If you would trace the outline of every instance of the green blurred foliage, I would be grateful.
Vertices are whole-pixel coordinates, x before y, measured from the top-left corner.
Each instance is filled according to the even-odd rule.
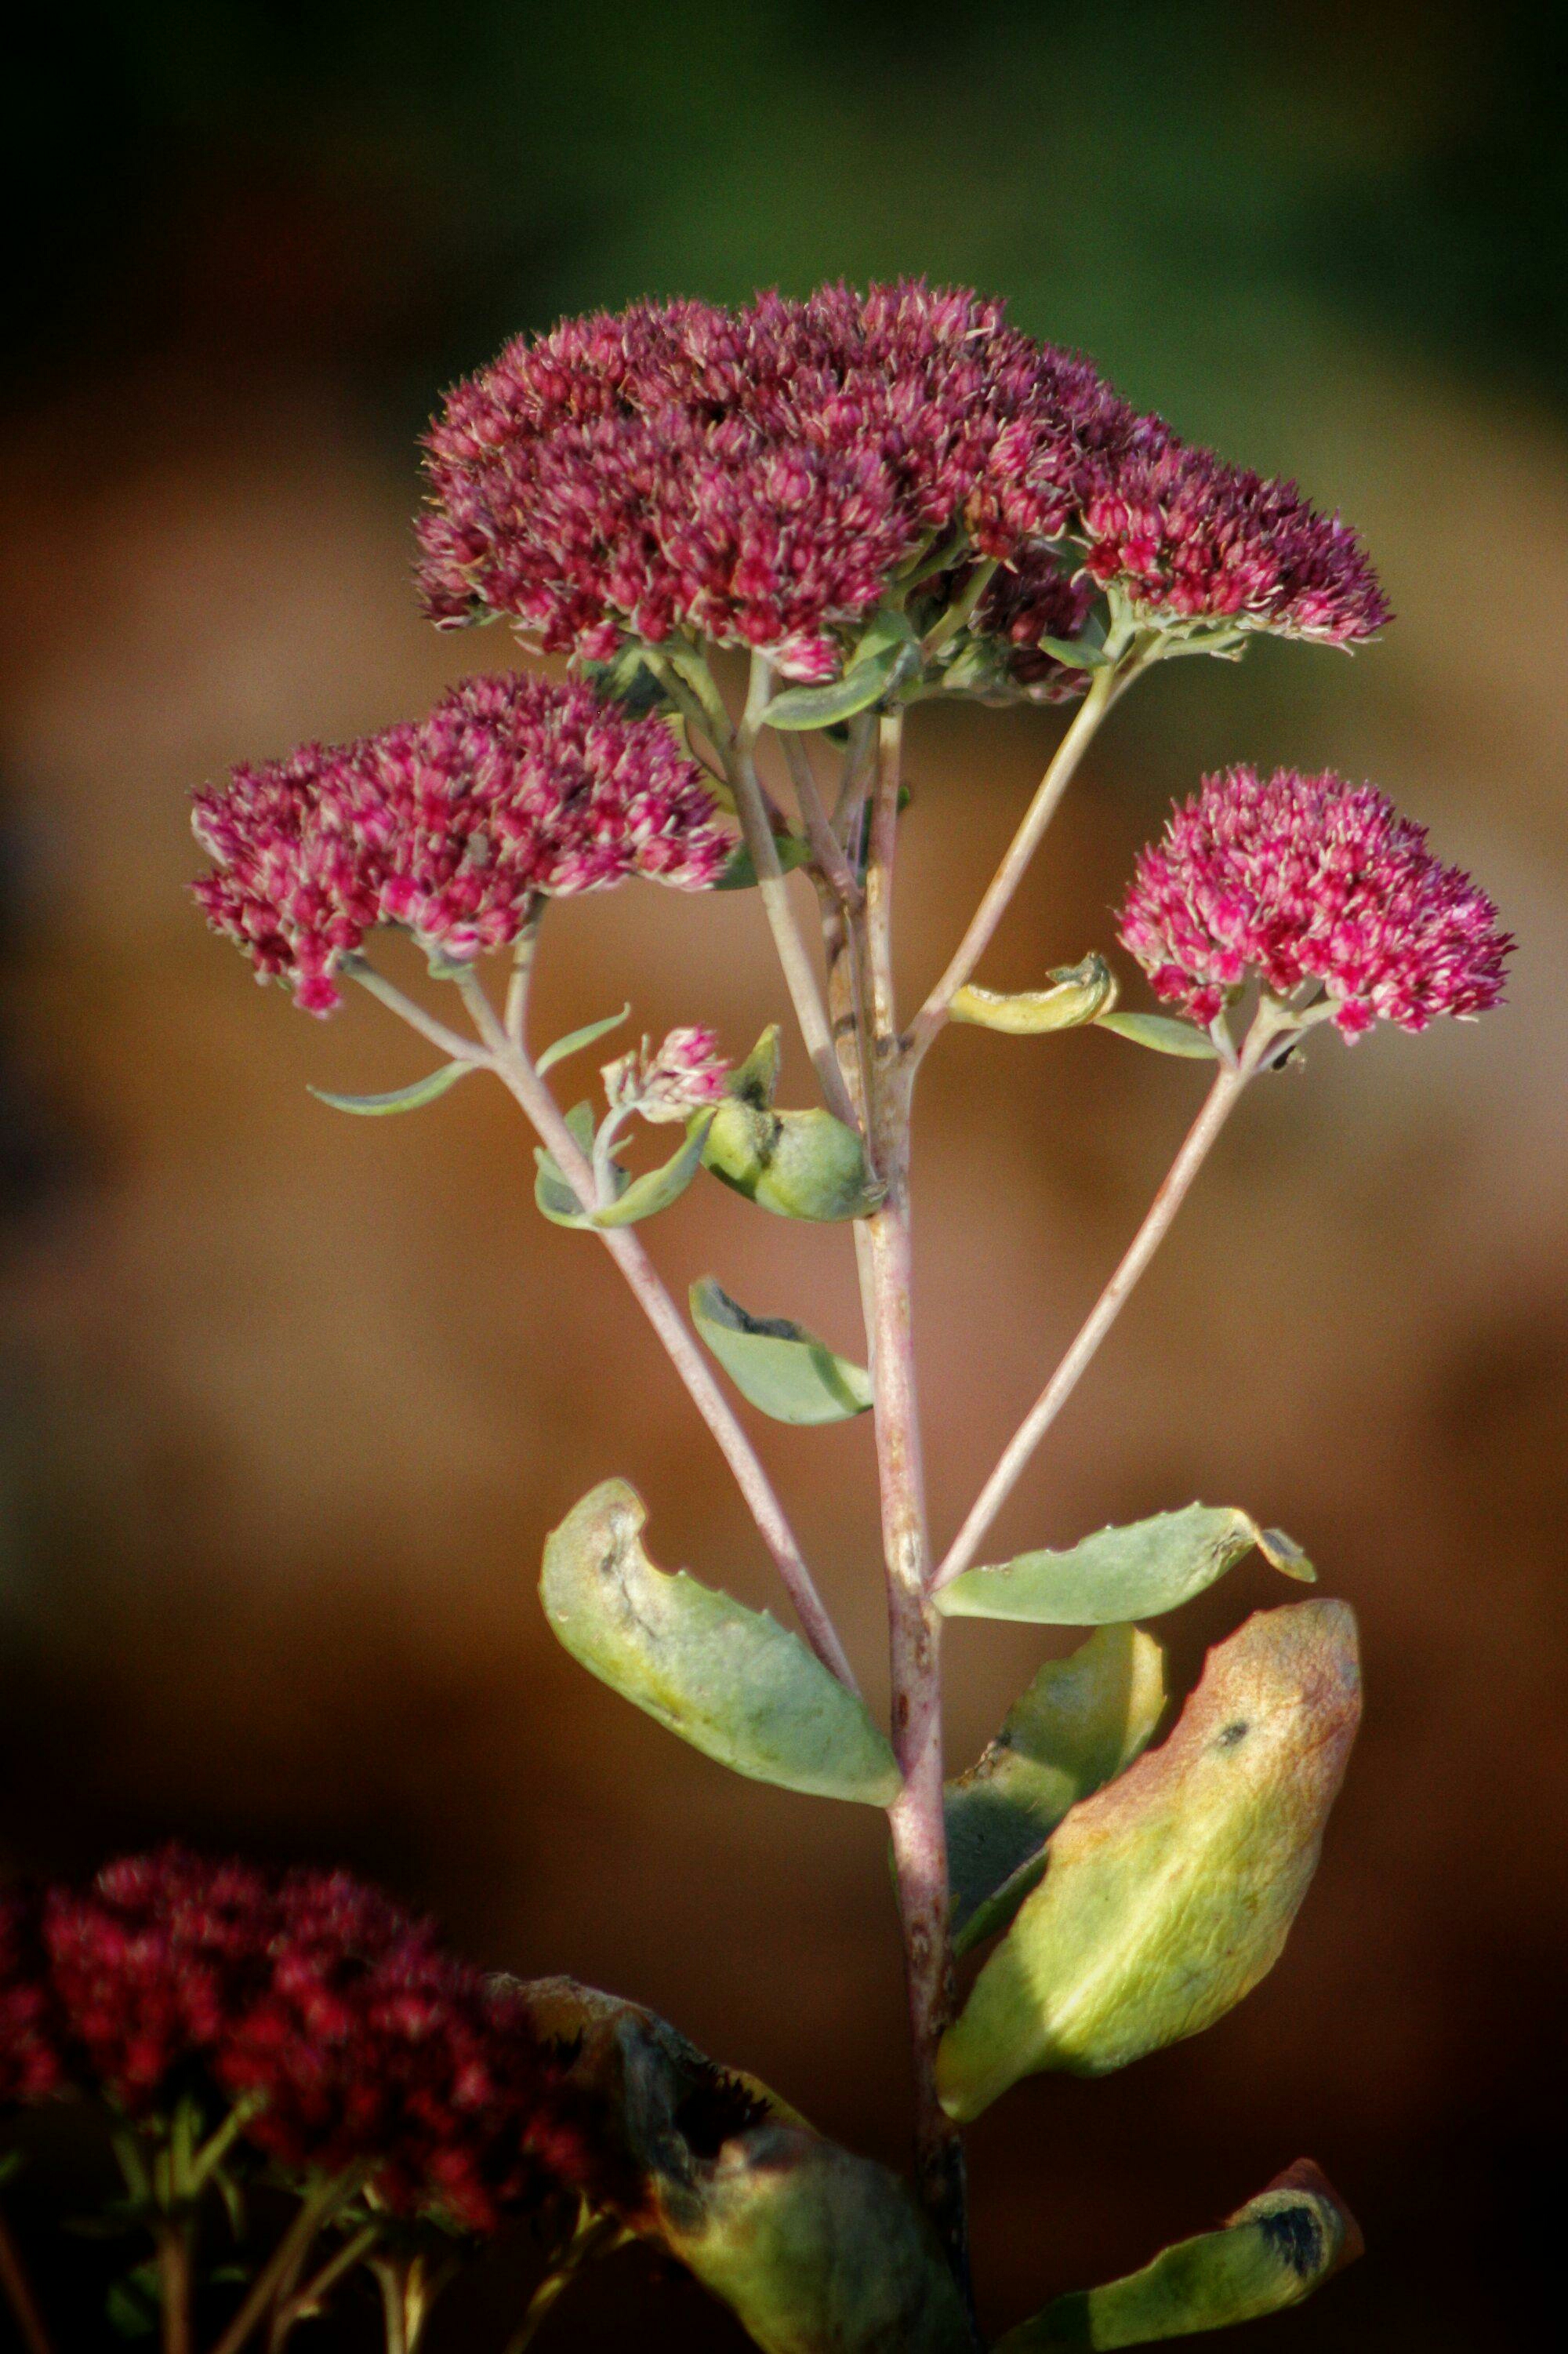
[[[136,258],[222,227],[248,189],[260,214],[355,224],[349,242],[396,286],[358,352],[405,411],[512,328],[652,290],[737,298],[763,281],[801,290],[826,276],[919,271],[1007,291],[1023,325],[1089,346],[1130,391],[1206,434],[1263,423],[1255,382],[1310,348],[1324,314],[1361,321],[1460,367],[1524,378],[1560,397],[1568,316],[1563,229],[1568,175],[1557,94],[1568,82],[1568,12],[1514,5],[1308,5],[1245,13],[1214,0],[1128,0],[1114,12],[1001,0],[980,12],[923,0],[687,0],[676,10],[585,0],[565,8],[500,0],[268,6],[256,0],[100,2],[38,25],[44,47],[7,130],[26,230],[13,249],[12,321],[29,363],[69,360],[96,335],[156,336],[166,277]]]

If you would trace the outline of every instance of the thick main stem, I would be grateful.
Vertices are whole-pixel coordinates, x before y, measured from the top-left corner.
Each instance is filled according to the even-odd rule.
[[[1222,1067],[1201,1110],[1160,1188],[1141,1226],[1054,1374],[1004,1451],[945,1558],[934,1582],[934,1589],[943,1587],[972,1564],[980,1546],[1038,1445],[1072,1394],[1165,1235],[1210,1150],[1257,1065],[1264,1043],[1260,1037],[1255,1052],[1251,1039],[1240,1062]]]
[[[928,1538],[913,1331],[909,1169],[913,1066],[897,1036],[892,967],[891,911],[899,773],[899,722],[883,720],[865,896],[865,931],[873,1033],[867,1055],[872,1151],[886,1196],[864,1225],[871,1311],[870,1340],[884,1550],[888,1589],[893,1740],[903,1787],[888,1811],[903,1935],[914,2078],[916,2165],[919,2194],[968,2294],[968,2253],[962,2146],[936,2094],[936,2054],[951,2009],[951,1962],[944,1790],[939,1619],[930,1601]]]

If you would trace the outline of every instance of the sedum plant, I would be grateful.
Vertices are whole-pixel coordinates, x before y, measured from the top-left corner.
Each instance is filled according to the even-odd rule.
[[[1259,632],[1348,650],[1373,638],[1388,613],[1363,547],[1344,523],[1137,412],[1083,359],[1033,341],[980,297],[907,283],[720,308],[650,302],[517,341],[450,396],[429,437],[419,585],[438,626],[505,620],[530,652],[566,657],[567,677],[517,669],[466,679],[421,720],[251,768],[196,799],[208,920],[317,1015],[361,987],[412,1028],[440,1060],[392,1095],[325,1101],[367,1116],[414,1110],[478,1072],[502,1083],[534,1133],[536,1204],[567,1249],[605,1248],[624,1275],[743,1495],[794,1613],[794,1629],[649,1556],[641,1499],[614,1478],[578,1502],[546,1545],[540,1594],[556,1637],[587,1669],[676,1735],[737,1774],[886,1813],[905,1964],[912,2076],[914,2188],[827,2142],[760,2085],[721,2075],[650,2014],[562,1981],[529,1996],[567,2081],[620,2153],[552,2278],[630,2232],[678,2255],[772,2354],[967,2354],[980,2344],[968,2272],[962,2128],[1023,2077],[1044,2070],[1100,2075],[1210,2024],[1247,1994],[1277,1959],[1310,1879],[1360,1712],[1355,1619],[1344,1603],[1312,1597],[1255,1614],[1215,1649],[1169,1733],[1158,1620],[1255,1549],[1287,1579],[1314,1579],[1302,1549],[1237,1506],[1194,1505],[1000,1562],[987,1549],[995,1518],[1093,1359],[1234,1110],[1317,1033],[1472,1017],[1499,1002],[1510,946],[1489,901],[1370,785],[1241,765],[1207,778],[1135,863],[1118,936],[1154,1002],[1124,1005],[1107,943],[1018,994],[985,986],[981,960],[1094,736],[1130,687],[1177,657],[1238,658]],[[1037,1040],[1060,1085],[1077,1026],[1208,1066],[1194,1122],[1120,1264],[946,1545],[928,1528],[911,1267],[910,1142],[921,1066],[965,1023]],[[812,1102],[782,1100],[779,1028],[729,1065],[705,1004],[661,1044],[620,1044],[596,1096],[555,1076],[614,1033],[626,1010],[546,1044],[534,1035],[529,990],[554,900],[640,876],[683,890],[751,890],[816,1079]],[[1057,746],[1000,866],[920,1003],[894,993],[897,864],[909,847],[903,738],[923,703],[955,697],[1061,711]],[[1304,2297],[1360,2246],[1353,2222],[1321,2175],[1302,2160],[1212,2231],[1097,2288],[1068,2285],[998,2347],[1128,2346],[1261,2316]],[[891,1667],[891,1719],[876,1722],[757,1447],[757,1418],[821,1426],[864,1414],[874,1421]],[[657,1273],[650,1222],[707,1177],[776,1216],[850,1229],[865,1335],[854,1357],[705,1278],[683,1311]],[[943,1750],[943,1674],[950,1621],[990,1618],[1084,1630],[1077,1649],[1042,1666],[980,1758],[955,1774]],[[410,995],[373,960],[383,928],[413,937],[434,990]],[[635,1150],[640,1122],[665,1129],[668,1150]]]

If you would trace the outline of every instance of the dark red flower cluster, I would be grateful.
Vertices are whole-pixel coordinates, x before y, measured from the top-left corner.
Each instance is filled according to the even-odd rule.
[[[1353,787],[1331,772],[1309,776],[1280,769],[1265,781],[1251,768],[1238,767],[1204,779],[1200,792],[1173,812],[1161,841],[1140,853],[1121,918],[1120,936],[1161,995],[1206,1024],[1221,1012],[1228,993],[1254,976],[1281,1001],[1311,981],[1322,984],[1340,1031],[1351,1038],[1383,1019],[1418,1032],[1437,1015],[1473,1016],[1499,1003],[1513,941],[1499,929],[1494,903],[1462,870],[1441,863],[1427,846],[1425,829],[1399,816],[1388,799],[1370,786]]]
[[[217,867],[193,887],[213,927],[239,944],[261,978],[286,977],[307,1011],[328,1013],[340,1002],[334,971],[376,926],[397,923],[457,961],[515,940],[533,897],[604,888],[635,874],[689,889],[714,883],[735,847],[698,770],[660,719],[632,717],[584,687],[512,673],[464,680],[427,717],[340,747],[304,746],[282,761],[237,768],[225,787],[195,796],[194,830]]]
[[[1159,419],[1139,416],[1083,358],[1035,342],[1007,324],[1000,302],[906,281],[858,294],[841,284],[798,302],[766,293],[738,313],[685,301],[567,322],[538,340],[514,339],[490,366],[454,389],[427,440],[430,506],[421,524],[423,597],[439,623],[507,613],[552,648],[607,659],[626,630],[656,643],[683,625],[719,642],[766,648],[786,676],[818,679],[839,666],[841,631],[865,617],[903,567],[957,530],[1020,579],[980,621],[1015,637],[1033,602],[1070,623],[1052,542],[1086,546],[1094,581],[1118,580],[1145,610],[1180,619],[1207,615],[1341,642],[1371,634],[1385,612],[1359,543],[1283,485],[1266,484],[1180,440]]]
[[[431,2213],[477,2232],[583,2178],[589,2157],[584,2114],[557,2054],[533,2031],[523,1999],[443,1952],[432,1929],[345,1874],[307,1871],[270,1872],[239,1862],[214,1863],[172,1850],[111,1864],[86,1888],[52,1887],[34,1905],[11,1898],[0,1922],[0,2094],[15,2102],[70,2087],[101,2095],[134,2118],[159,2114],[187,2092],[222,2107],[247,2103],[246,2141],[288,2168],[334,2173],[361,2166],[394,2212]]]

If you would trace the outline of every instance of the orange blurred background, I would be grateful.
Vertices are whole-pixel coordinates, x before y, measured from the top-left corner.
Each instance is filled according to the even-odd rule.
[[[591,1682],[554,1646],[534,1586],[544,1533],[593,1482],[633,1479],[656,1558],[780,1606],[742,1508],[611,1267],[530,1202],[530,1140],[511,1104],[482,1085],[413,1119],[362,1124],[306,1092],[395,1086],[426,1067],[426,1050],[367,1002],[325,1025],[203,932],[184,889],[196,866],[185,795],[242,758],[407,717],[464,671],[521,659],[501,633],[438,639],[408,590],[414,433],[442,384],[510,328],[645,290],[728,297],[925,266],[1015,292],[1022,323],[1086,343],[1139,398],[1340,504],[1369,537],[1399,617],[1354,661],[1269,646],[1157,675],[1119,708],[984,977],[1022,987],[1092,948],[1112,949],[1112,916],[1135,848],[1207,766],[1288,758],[1372,776],[1476,871],[1520,942],[1510,1005],[1482,1026],[1361,1044],[1319,1035],[1303,1066],[1252,1095],[1173,1237],[1010,1508],[999,1539],[1054,1543],[1200,1495],[1281,1522],[1362,1620],[1370,1705],[1319,1876],[1282,1964],[1258,1993],[1204,2037],[1098,2085],[1037,2080],[972,2135],[977,2274],[998,2327],[1237,2205],[1303,2150],[1333,2176],[1368,2234],[1372,2257],[1300,2313],[1266,2325],[1275,2349],[1467,2348],[1529,2338],[1536,2220],[1558,2158],[1568,1739],[1562,1699],[1568,1204],[1560,994],[1568,982],[1568,421],[1561,355],[1561,193],[1523,159],[1547,37],[1529,10],[1388,12],[1375,45],[1355,11],[1289,11],[1278,27],[1234,34],[1210,6],[1132,8],[1118,60],[1012,9],[961,49],[938,10],[700,7],[680,49],[628,58],[641,13],[587,7],[579,26],[495,5],[471,26],[405,5],[371,37],[355,16],[217,5],[122,25],[89,71],[82,122],[99,144],[60,198],[9,383],[4,623],[4,1072],[0,1073],[0,1856],[15,1870],[88,1870],[113,1850],[177,1834],[211,1847],[344,1861],[382,1879],[484,1962],[567,1971],[652,2003],[718,2056],[760,2072],[830,2133],[900,2163],[906,2128],[898,1953],[880,1825],[726,1776]],[[947,1533],[1128,1236],[1204,1082],[1101,1033],[1018,1042],[956,1031],[921,1087],[918,1313],[933,1508]],[[625,1000],[645,1028],[710,1020],[738,1055],[784,1009],[756,900],[638,887],[556,910],[546,928],[535,1034],[542,1040]],[[899,957],[910,999],[938,970],[1013,824],[1060,726],[1054,716],[918,712],[912,723]],[[846,1233],[771,1221],[706,1182],[651,1237],[677,1291],[708,1271],[758,1312],[787,1312],[856,1349]],[[867,1682],[880,1669],[881,1606],[869,1433],[760,1427],[760,1443]],[[635,2257],[593,2280],[558,2342],[731,2347],[736,2333],[694,2290],[647,2306]],[[1045,1647],[1044,1638],[960,1624],[948,1649],[955,1763],[981,1745]],[[1161,1629],[1178,1679],[1249,1608],[1291,1597],[1255,1562]],[[1534,255],[1496,260],[1510,200]]]

